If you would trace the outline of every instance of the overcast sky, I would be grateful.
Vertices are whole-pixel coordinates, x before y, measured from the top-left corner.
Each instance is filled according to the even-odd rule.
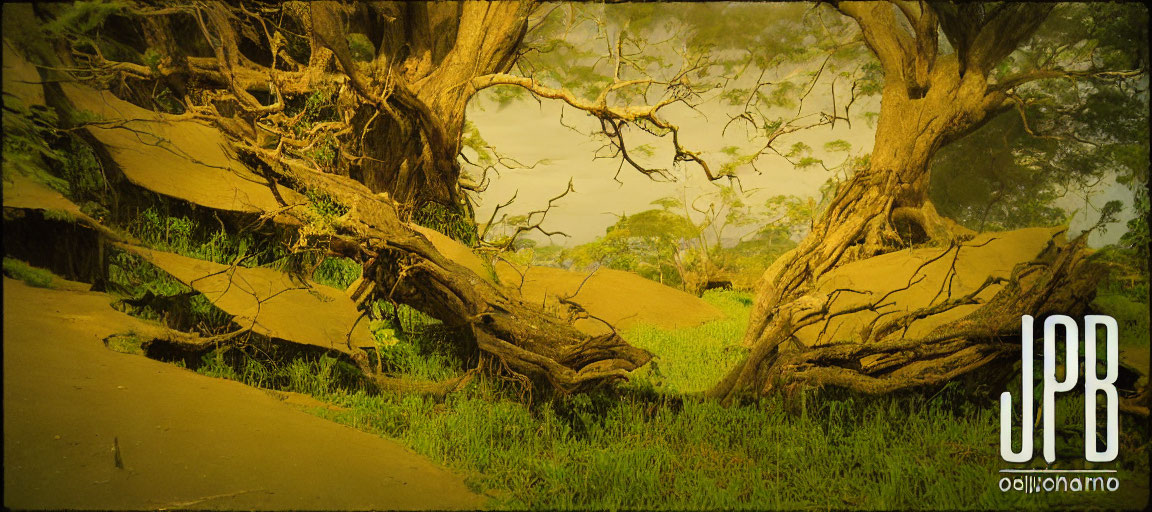
[[[600,126],[596,120],[555,100],[524,98],[502,107],[488,97],[492,90],[482,92],[469,106],[468,117],[483,137],[502,154],[528,164],[547,159],[533,169],[502,169],[499,175],[489,174],[491,185],[478,197],[477,220],[487,220],[495,206],[518,194],[512,206],[500,211],[516,215],[543,208],[549,199],[564,191],[570,177],[576,191],[560,200],[549,214],[545,228],[566,232],[572,237],[554,236],[551,241],[560,245],[577,245],[601,236],[620,214],[630,214],[651,209],[653,200],[686,192],[689,200],[716,190],[695,164],[684,165],[676,183],[655,182],[626,165],[614,181],[621,160],[595,157],[603,142],[588,136]],[[663,109],[663,118],[681,127],[681,141],[688,149],[701,152],[714,171],[729,159],[719,151],[726,146],[755,147],[737,122],[721,135],[725,125],[738,110],[714,100],[701,103],[696,111],[676,105]],[[818,167],[799,171],[780,156],[770,155],[758,161],[759,174],[748,165],[736,171],[744,190],[758,189],[750,198],[758,203],[779,194],[819,198],[819,188],[831,175]],[[850,142],[852,155],[871,152],[875,131],[861,115],[879,110],[878,96],[856,101],[851,126],[839,121],[834,128],[824,126],[802,131],[780,140],[775,146],[784,152],[795,142],[806,142],[829,167],[845,158],[843,153],[827,155],[821,149],[827,141],[839,139]],[[1120,199],[1125,205],[1122,220],[1105,233],[1095,233],[1089,242],[1096,246],[1114,242],[1126,231],[1123,223],[1133,216],[1131,192],[1112,178],[1104,178],[1091,193],[1091,204],[1098,208],[1110,199]],[[637,158],[654,167],[671,168],[671,138],[661,139],[633,131],[629,146],[650,144],[656,149],[652,158]],[[1097,221],[1098,214],[1092,206],[1086,206],[1083,193],[1067,195],[1058,205],[1070,211],[1079,210],[1071,225],[1074,234]],[[804,112],[828,108],[831,98],[826,81],[818,84]],[[837,94],[847,89],[841,83]],[[576,127],[582,134],[564,125]]]

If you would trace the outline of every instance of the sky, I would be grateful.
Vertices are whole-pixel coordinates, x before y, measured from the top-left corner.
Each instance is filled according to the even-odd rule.
[[[588,135],[599,128],[599,121],[556,100],[537,100],[527,96],[502,106],[492,99],[493,90],[482,91],[470,104],[467,115],[484,139],[501,154],[529,165],[541,161],[531,169],[501,169],[498,174],[488,173],[492,183],[477,198],[476,218],[481,222],[487,220],[496,206],[516,195],[515,202],[500,212],[519,216],[545,207],[549,199],[563,192],[570,178],[575,192],[557,201],[543,226],[550,231],[561,231],[571,236],[552,236],[553,244],[573,246],[598,238],[621,215],[657,208],[651,202],[663,197],[685,195],[691,200],[717,190],[694,163],[673,169],[671,137],[658,138],[642,133],[630,133],[629,148],[648,143],[656,150],[650,158],[637,158],[653,167],[671,168],[676,182],[655,182],[625,164],[620,171],[620,158],[604,158],[603,141]],[[720,152],[725,146],[756,147],[737,122],[723,132],[731,117],[740,111],[708,96],[695,110],[675,104],[662,110],[663,118],[681,127],[681,143],[690,150],[699,151],[714,171],[730,158]],[[765,155],[757,164],[760,173],[748,166],[737,168],[736,175],[751,201],[762,202],[777,194],[819,198],[819,188],[832,174],[820,168],[796,169],[779,155]],[[775,146],[785,153],[794,142],[806,142],[830,168],[845,157],[845,153],[829,154],[821,152],[825,142],[838,139],[851,143],[850,155],[870,153],[875,131],[862,114],[879,111],[879,96],[861,98],[853,105],[851,126],[845,122],[809,129],[782,137]],[[1089,194],[1087,206],[1084,191],[1069,194],[1056,205],[1077,213],[1071,223],[1071,233],[1078,233],[1099,219],[1095,209],[1115,198],[1125,203],[1120,223],[1090,237],[1089,245],[1100,246],[1117,241],[1125,231],[1124,223],[1133,216],[1131,191],[1111,178],[1104,178]],[[824,110],[832,103],[828,80],[818,82],[802,113]],[[836,90],[841,106],[846,100],[842,81]],[[786,117],[793,113],[782,109],[774,113]],[[535,232],[532,237],[544,242],[544,237]]]

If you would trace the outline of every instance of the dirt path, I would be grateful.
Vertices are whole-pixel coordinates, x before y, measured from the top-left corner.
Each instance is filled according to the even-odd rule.
[[[106,349],[101,341],[106,335],[131,329],[141,322],[111,309],[106,294],[38,289],[4,278],[3,374],[5,507],[21,509],[153,509],[161,508],[234,509],[471,509],[483,505],[483,499],[469,491],[460,478],[395,443],[303,413],[260,390],[234,382],[206,377],[171,365]],[[113,445],[118,444],[124,469],[116,468]]]

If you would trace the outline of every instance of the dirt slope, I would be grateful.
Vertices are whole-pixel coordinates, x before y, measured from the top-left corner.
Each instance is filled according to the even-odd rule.
[[[35,67],[20,54],[6,38],[3,42],[2,65],[2,87],[3,91],[11,94],[20,99],[24,106],[45,105],[45,98],[43,88],[40,84],[41,78]]]
[[[1062,229],[1058,228],[1027,228],[1011,231],[980,234],[959,248],[942,257],[943,248],[928,248],[898,251],[844,265],[822,277],[812,298],[814,304],[822,304],[828,295],[837,289],[849,289],[855,292],[842,292],[829,309],[833,312],[845,310],[855,305],[875,302],[886,295],[884,307],[878,308],[880,314],[889,315],[895,312],[906,312],[942,302],[950,296],[960,297],[976,289],[990,276],[1008,277],[1015,264],[1034,259]],[[861,329],[878,316],[876,311],[863,311],[834,317],[827,323],[804,327],[795,336],[806,345],[810,346],[854,338]],[[961,318],[977,309],[980,305],[965,305],[913,322],[906,334],[907,338],[923,336],[939,325]],[[991,285],[977,297],[986,301],[1001,289],[1003,285]],[[954,262],[955,275],[948,279]]]
[[[267,268],[230,267],[221,264],[125,244],[117,244],[121,248],[140,256],[201,293],[216,306],[235,317],[237,323],[258,333],[298,343],[351,353],[353,348],[375,346],[368,328],[368,320],[360,318],[360,313],[352,302],[342,291],[315,283],[306,288],[300,283],[291,281],[286,274]]]
[[[144,109],[117,98],[110,93],[75,84],[61,84],[64,95],[79,109],[91,112],[100,122],[87,126],[86,130],[107,148],[112,158],[131,182],[154,192],[211,208],[230,211],[261,213],[279,211],[283,208],[273,194],[266,179],[251,172],[227,150],[227,141],[218,130],[189,118],[164,114]],[[306,204],[306,198],[289,189],[278,186],[278,192],[289,205]],[[294,219],[286,215],[277,215],[273,218],[279,222],[295,223]]]
[[[639,324],[647,324],[669,329],[689,327],[722,317],[722,313],[712,305],[692,295],[644,278],[629,272],[601,268],[581,287],[589,273],[546,267],[530,267],[524,275],[524,282],[521,288],[521,275],[525,269],[499,260],[494,268],[501,284],[519,293],[530,303],[545,304],[549,308],[558,309],[557,296],[566,297],[580,290],[571,300],[578,303],[594,316],[601,318],[620,329]],[[413,229],[427,237],[441,254],[471,270],[487,280],[492,281],[491,273],[476,254],[466,246],[432,229],[412,225]],[[590,319],[576,321],[575,327],[591,334],[600,334],[609,331],[603,322]]]
[[[482,500],[467,489],[460,478],[392,442],[306,414],[260,390],[234,382],[205,377],[171,365],[106,349],[100,340],[107,335],[142,326],[142,322],[110,309],[108,296],[93,292],[71,292],[32,288],[4,278],[4,364],[3,368],[5,507],[20,509],[144,509],[167,508],[224,509],[439,509],[480,507]],[[124,468],[114,466],[113,441],[119,446]]]
[[[689,327],[722,317],[722,313],[712,305],[695,296],[625,271],[602,268],[594,272],[578,272],[548,267],[530,267],[524,274],[523,287],[519,290],[526,301],[539,304],[546,300],[547,307],[556,307],[557,297],[569,297],[592,314],[621,329],[634,325],[643,324],[669,329]],[[509,263],[501,261],[495,266],[502,283],[513,289],[519,288],[521,276]],[[604,323],[593,319],[583,319],[576,322],[576,327],[589,333],[598,334],[608,330]]]

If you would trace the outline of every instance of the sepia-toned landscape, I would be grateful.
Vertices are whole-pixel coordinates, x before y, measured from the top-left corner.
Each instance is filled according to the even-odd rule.
[[[3,294],[4,506],[15,509],[432,509],[1144,509],[1149,499],[1148,9],[1139,3],[769,2],[765,3],[330,2],[140,2],[115,0],[3,5]],[[1117,324],[1118,358],[1069,331],[1058,356],[1043,351],[1058,316],[1107,315]],[[1079,492],[1014,492],[1007,474],[1100,475],[1119,486]],[[1035,436],[1035,458],[1018,464],[1002,458],[1001,427],[1022,424]],[[1016,405],[1002,418],[1001,393],[1051,394],[1057,374],[1071,389],[1044,406]],[[1089,424],[1094,409],[1119,416],[1117,439]],[[1100,446],[1119,446],[1115,460],[1090,462],[1086,454]],[[1115,393],[1083,392],[1100,371]]]

